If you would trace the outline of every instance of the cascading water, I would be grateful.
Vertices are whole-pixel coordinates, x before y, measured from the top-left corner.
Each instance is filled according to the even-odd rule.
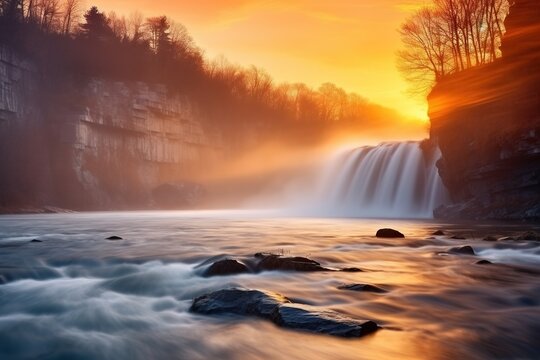
[[[433,218],[433,210],[447,200],[447,193],[438,174],[435,164],[441,154],[437,148],[429,149],[422,149],[419,142],[400,142],[398,143],[384,143],[374,147],[361,147],[340,155],[329,164],[324,171],[323,180],[319,188],[321,206],[326,212],[338,216],[400,218]]]

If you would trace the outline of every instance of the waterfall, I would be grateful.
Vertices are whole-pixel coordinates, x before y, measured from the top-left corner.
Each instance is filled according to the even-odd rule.
[[[323,171],[321,183],[318,187],[319,208],[325,212],[337,216],[400,218],[432,218],[434,209],[447,201],[447,194],[438,173],[435,163],[440,157],[439,149],[422,150],[419,142],[400,142],[398,143],[384,143],[374,147],[361,147],[340,155],[332,160]]]

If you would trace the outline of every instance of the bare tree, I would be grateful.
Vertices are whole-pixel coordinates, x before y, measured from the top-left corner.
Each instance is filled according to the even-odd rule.
[[[63,7],[62,31],[62,33],[66,35],[71,33],[81,14],[81,7],[80,0],[65,0]],[[34,0],[29,0],[32,1]]]
[[[448,74],[482,64],[490,63],[500,56],[499,46],[503,35],[503,22],[508,12],[509,5],[508,0],[435,0],[432,6],[422,8],[412,16],[401,26],[400,33],[405,48],[398,52],[398,67],[406,79],[412,84],[411,91],[415,93],[425,94],[435,83]]]

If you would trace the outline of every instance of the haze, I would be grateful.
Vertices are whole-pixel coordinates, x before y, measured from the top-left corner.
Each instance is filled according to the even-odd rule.
[[[390,0],[366,1],[338,0],[334,1],[282,0],[269,1],[259,0],[204,0],[200,1],[142,0],[96,0],[90,2],[106,12],[113,11],[126,15],[136,10],[148,16],[165,15],[185,25],[209,58],[222,55],[231,61],[243,65],[256,65],[267,70],[277,82],[303,82],[315,88],[325,82],[332,82],[348,91],[355,92],[382,105],[395,108],[407,116],[427,121],[427,106],[425,100],[411,98],[406,92],[407,86],[396,68],[396,52],[401,44],[397,28],[410,13],[425,2],[418,0]]]

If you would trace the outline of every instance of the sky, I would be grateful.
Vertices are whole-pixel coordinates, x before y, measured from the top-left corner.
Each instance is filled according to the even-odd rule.
[[[302,82],[316,88],[327,81],[382,105],[394,108],[408,116],[427,120],[427,106],[425,100],[411,98],[406,92],[407,85],[396,68],[396,53],[401,47],[398,30],[400,25],[412,11],[426,2],[422,0],[190,0],[86,0],[86,6],[95,5],[105,12],[113,10],[120,14],[127,15],[136,10],[147,16],[165,15],[186,26],[198,46],[202,48],[209,59],[223,56],[233,63],[245,66],[255,65],[268,71],[277,82]]]

